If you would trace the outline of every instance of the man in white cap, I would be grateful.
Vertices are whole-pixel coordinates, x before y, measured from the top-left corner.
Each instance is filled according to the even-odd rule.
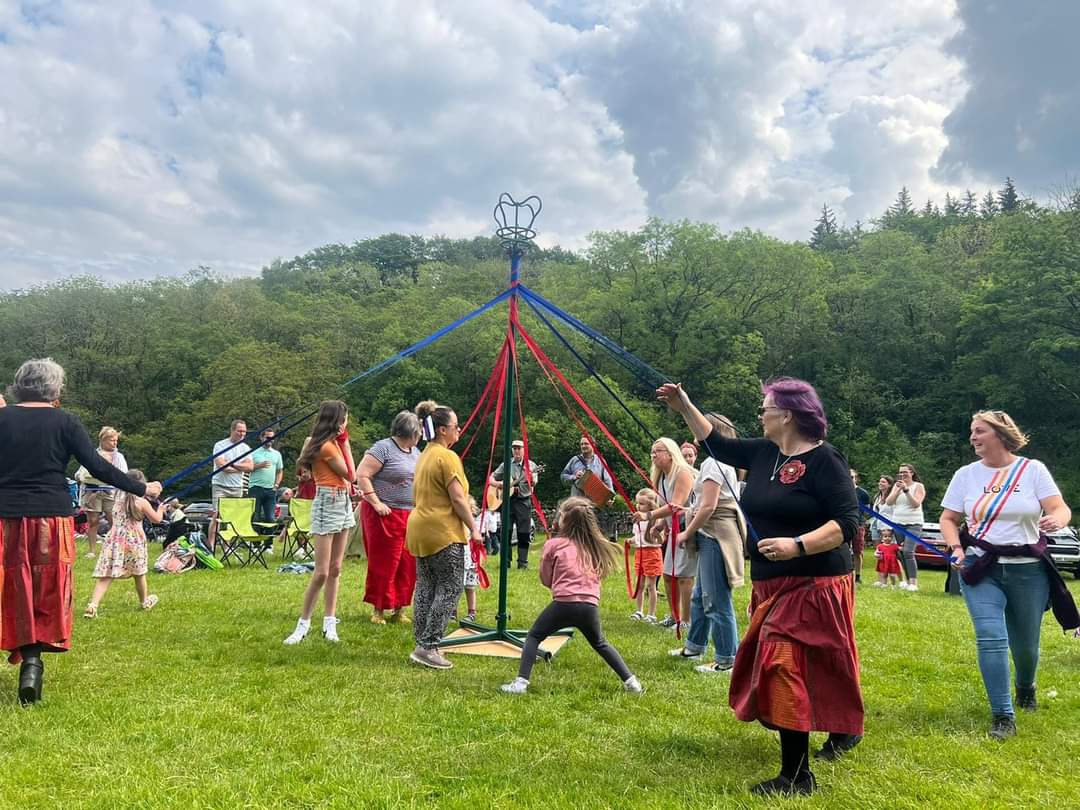
[[[518,569],[527,569],[532,514],[531,497],[541,468],[530,460],[527,475],[525,470],[524,443],[520,440],[513,440],[512,445],[512,460],[509,478],[510,488],[509,499],[512,525],[515,529],[518,551]],[[504,488],[504,466],[501,462],[491,475],[490,483],[501,495]]]

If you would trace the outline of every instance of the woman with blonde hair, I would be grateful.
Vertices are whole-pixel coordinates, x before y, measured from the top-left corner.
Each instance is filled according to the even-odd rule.
[[[974,627],[979,667],[993,716],[988,735],[999,741],[1016,735],[1015,708],[1036,711],[1036,672],[1039,659],[1042,616],[1049,602],[1066,630],[1080,625],[1072,599],[1048,552],[1045,535],[1068,525],[1072,513],[1043,462],[1015,455],[1029,440],[1005,411],[995,410],[974,413],[968,438],[978,460],[955,471],[942,502],[941,534],[953,553],[954,564],[961,569],[963,595]],[[1010,695],[1010,651],[1015,669],[1015,703]],[[960,522],[967,523],[967,535],[961,540]]]
[[[696,471],[685,460],[678,445],[669,437],[661,437],[654,442],[651,452],[650,480],[660,497],[661,507],[646,513],[636,511],[632,519],[637,522],[671,518],[674,511],[682,512],[688,507],[696,478]],[[674,627],[678,622],[679,630],[687,630],[689,625],[692,592],[697,566],[697,551],[693,539],[685,540],[680,546],[675,537],[686,524],[681,513],[676,522],[678,529],[672,532],[665,551],[664,570],[666,589],[671,606],[671,615],[659,624],[665,627]]]
[[[714,647],[714,662],[695,667],[701,674],[725,674],[731,672],[738,646],[738,630],[731,589],[744,585],[744,559],[745,525],[739,510],[737,473],[734,468],[707,455],[702,464],[694,488],[694,496],[690,519],[676,540],[680,543],[695,542],[698,553],[697,578],[692,592],[690,612],[691,624],[684,647],[670,651],[672,656],[697,660],[704,654],[711,634]],[[706,417],[713,429],[724,438],[735,439],[736,433],[733,424],[725,417],[709,413]]]
[[[102,516],[111,521],[116,494],[116,489],[108,484],[92,476],[84,466],[80,466],[73,477],[83,486],[79,505],[85,510],[87,518],[87,527],[86,536],[89,548],[86,556],[91,559],[96,555],[99,521]],[[112,426],[103,426],[99,432],[99,443],[97,452],[103,459],[122,472],[128,472],[128,466],[124,456],[117,448],[122,433]]]

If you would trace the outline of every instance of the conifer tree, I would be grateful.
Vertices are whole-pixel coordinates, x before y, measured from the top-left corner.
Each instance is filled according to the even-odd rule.
[[[985,219],[990,219],[994,217],[997,212],[997,204],[993,192],[988,190],[982,200],[980,207],[980,216]]]
[[[997,194],[998,211],[1005,214],[1013,213],[1019,210],[1020,199],[1011,177],[1007,177],[1005,185]]]
[[[814,250],[824,250],[835,246],[838,230],[835,216],[827,204],[823,204],[822,212],[813,230],[810,245]]]

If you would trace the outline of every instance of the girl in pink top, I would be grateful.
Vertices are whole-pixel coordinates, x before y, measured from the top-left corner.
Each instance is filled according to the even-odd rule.
[[[585,498],[571,497],[561,503],[556,518],[553,537],[544,544],[540,569],[540,581],[552,590],[553,601],[542,612],[529,631],[521,658],[518,675],[512,682],[502,685],[502,692],[521,695],[527,691],[530,675],[541,643],[553,632],[563,627],[573,627],[579,630],[593,648],[618,675],[627,691],[638,694],[644,691],[640,682],[629,670],[617,650],[608,643],[602,633],[599,614],[600,580],[617,567],[617,554],[614,546],[608,542],[599,528],[592,503]]]

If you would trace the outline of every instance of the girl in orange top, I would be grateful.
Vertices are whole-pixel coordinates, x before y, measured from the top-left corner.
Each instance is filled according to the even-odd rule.
[[[349,530],[356,525],[350,499],[350,487],[356,476],[346,432],[348,416],[346,403],[330,399],[321,404],[312,433],[298,460],[298,466],[311,470],[316,487],[312,510],[311,538],[315,553],[315,569],[304,596],[301,616],[294,631],[283,641],[287,646],[302,642],[310,628],[310,619],[318,593],[325,588],[323,634],[329,642],[338,642],[336,604],[342,562],[348,540]]]

